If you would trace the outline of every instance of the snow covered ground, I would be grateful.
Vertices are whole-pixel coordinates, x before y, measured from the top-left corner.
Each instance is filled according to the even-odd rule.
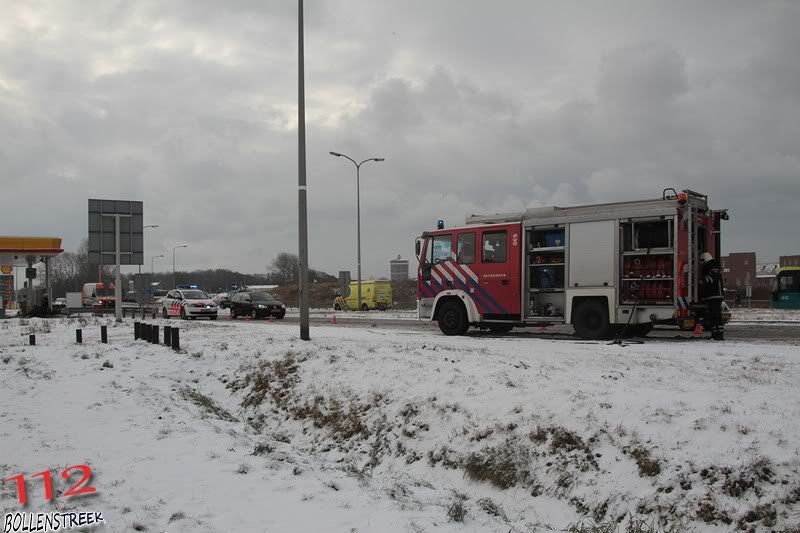
[[[405,310],[395,310],[379,311],[375,310],[366,312],[356,311],[335,311],[332,309],[310,309],[310,316],[324,317],[329,318],[335,315],[339,317],[343,317],[373,321],[378,320],[418,320],[417,309]],[[287,308],[287,316],[294,317],[299,317],[299,309],[295,308]]]
[[[56,509],[103,511],[107,524],[96,531],[244,532],[257,531],[608,531],[619,520],[621,531],[796,531],[800,524],[800,355],[792,345],[673,340],[623,346],[568,340],[474,337],[450,338],[428,331],[314,327],[311,343],[297,341],[297,326],[272,322],[170,322],[181,329],[182,352],[133,340],[131,319],[117,328],[109,318],[83,320],[84,345],[73,343],[78,320],[0,320],[0,476],[28,475],[29,512]],[[79,462],[91,465],[96,495],[66,498],[59,471]],[[51,468],[57,491],[52,503],[45,503],[40,482],[29,475]],[[0,484],[0,510],[19,510],[13,483]],[[109,345],[99,344],[100,324],[109,324]],[[30,331],[37,332],[37,346],[27,346]]]
[[[800,310],[791,310],[759,308],[733,308],[732,313],[731,320],[737,322],[770,322],[774,321],[783,322],[791,322],[800,324]]]

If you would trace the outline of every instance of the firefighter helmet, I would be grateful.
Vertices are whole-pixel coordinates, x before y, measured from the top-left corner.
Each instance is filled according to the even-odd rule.
[[[699,259],[700,259],[701,264],[705,264],[713,259],[713,257],[710,253],[706,252],[705,252],[701,254]]]

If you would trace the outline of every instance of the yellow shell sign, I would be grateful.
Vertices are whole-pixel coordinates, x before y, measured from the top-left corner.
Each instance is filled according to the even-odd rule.
[[[7,275],[12,273],[13,271],[13,267],[9,265],[2,265],[4,266],[0,266],[0,272],[3,274]]]

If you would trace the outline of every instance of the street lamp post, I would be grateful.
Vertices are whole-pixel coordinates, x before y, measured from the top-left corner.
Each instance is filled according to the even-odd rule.
[[[154,273],[154,259],[157,258],[162,258],[165,256],[162,254],[160,255],[159,255],[151,257],[151,278]]]
[[[187,245],[179,245],[174,247],[173,248],[173,288],[177,287],[176,286],[175,261],[175,250],[178,248],[186,248],[189,246]]]
[[[143,226],[143,233],[145,229],[152,228],[157,228],[160,226],[156,225],[147,225]],[[138,273],[141,274],[141,265],[138,265]],[[151,269],[151,274],[152,272],[152,267]]]
[[[362,280],[361,275],[361,247],[360,224],[360,166],[365,163],[371,161],[380,162],[385,161],[385,158],[369,158],[359,162],[344,154],[331,151],[330,155],[337,157],[344,157],[349,160],[355,165],[357,172],[357,306],[360,311],[362,307],[362,297],[361,284]]]

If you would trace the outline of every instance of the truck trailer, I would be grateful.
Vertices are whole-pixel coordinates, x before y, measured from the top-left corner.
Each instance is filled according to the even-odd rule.
[[[415,242],[418,259],[418,318],[437,322],[444,335],[461,335],[471,327],[486,328],[494,332],[507,332],[516,327],[571,324],[582,339],[601,339],[616,335],[645,336],[657,322],[685,325],[702,318],[706,310],[700,296],[701,253],[708,252],[720,259],[720,223],[728,218],[726,210],[711,210],[707,196],[690,190],[665,189],[657,199],[564,207],[531,208],[521,212],[467,217],[465,226],[447,229],[440,220],[438,229],[424,233]]]

